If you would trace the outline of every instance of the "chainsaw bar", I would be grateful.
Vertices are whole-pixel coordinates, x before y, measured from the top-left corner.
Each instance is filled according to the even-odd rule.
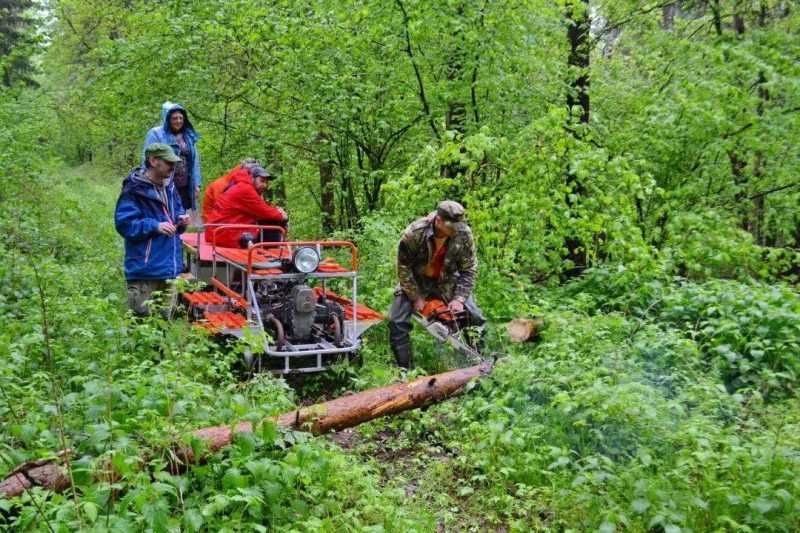
[[[483,361],[481,354],[458,337],[456,333],[451,332],[447,325],[437,320],[429,320],[416,312],[411,315],[418,322],[438,341],[442,343],[448,343],[459,352],[463,354],[472,363],[478,363]]]

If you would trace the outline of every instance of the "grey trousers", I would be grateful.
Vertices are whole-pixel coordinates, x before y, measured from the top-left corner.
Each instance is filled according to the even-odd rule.
[[[167,320],[170,318],[177,304],[177,292],[174,285],[169,284],[167,280],[137,280],[137,281],[127,281],[127,299],[129,309],[137,316],[143,317],[151,315],[151,309],[149,303],[153,298],[153,292],[162,292],[163,306],[160,311],[163,318]]]
[[[413,308],[413,304],[404,293],[396,294],[390,309],[388,318],[389,336],[390,344],[393,349],[403,346],[410,345],[410,333],[413,327],[411,319]],[[469,321],[468,325],[477,327],[481,332],[485,328],[486,320],[480,309],[477,305],[473,295],[471,295],[464,304],[469,314]]]

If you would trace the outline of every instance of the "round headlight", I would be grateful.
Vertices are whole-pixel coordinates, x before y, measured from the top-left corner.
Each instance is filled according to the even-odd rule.
[[[319,265],[320,261],[319,255],[314,248],[307,247],[303,247],[296,250],[293,256],[293,265],[298,272],[305,273],[310,273],[315,271]]]

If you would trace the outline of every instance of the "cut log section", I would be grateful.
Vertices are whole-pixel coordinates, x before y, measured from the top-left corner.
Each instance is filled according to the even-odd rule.
[[[544,327],[544,318],[518,318],[511,321],[507,326],[507,333],[510,339],[514,342],[518,342],[535,341],[539,339],[540,332]]]
[[[425,376],[413,381],[365,391],[283,414],[272,420],[277,425],[299,431],[307,431],[315,435],[351,427],[374,419],[433,404],[462,393],[470,382],[483,378],[493,371],[493,363],[488,361],[477,365],[431,376]],[[63,491],[70,486],[68,474],[58,459],[71,452],[62,450],[52,461],[47,459],[24,463],[11,472],[0,484],[0,494],[7,498],[19,497],[24,491],[38,486],[57,492]],[[194,436],[205,440],[208,451],[213,453],[232,443],[237,433],[250,433],[254,430],[250,422],[242,422],[233,427],[229,425],[204,428],[193,432]],[[203,459],[195,457],[190,447],[181,447],[175,451],[175,456],[186,464]]]

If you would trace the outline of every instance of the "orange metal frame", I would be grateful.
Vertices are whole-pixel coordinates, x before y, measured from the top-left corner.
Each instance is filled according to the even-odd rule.
[[[247,271],[248,275],[252,274],[253,253],[260,248],[275,248],[286,247],[287,249],[291,246],[308,246],[335,247],[349,247],[351,251],[351,271],[357,271],[358,264],[356,247],[352,242],[346,241],[289,241],[287,242],[276,242],[256,243],[248,250]]]
[[[211,277],[211,281],[214,286],[221,291],[231,298],[239,307],[243,309],[247,309],[248,305],[246,300],[219,280],[217,278]]]
[[[216,230],[221,228],[226,229],[241,229],[274,230],[280,232],[283,237],[287,233],[285,228],[278,226],[247,224],[206,224],[202,227],[205,229],[210,227],[215,229],[214,234],[210,242],[213,248],[216,249],[216,236],[217,238]]]

